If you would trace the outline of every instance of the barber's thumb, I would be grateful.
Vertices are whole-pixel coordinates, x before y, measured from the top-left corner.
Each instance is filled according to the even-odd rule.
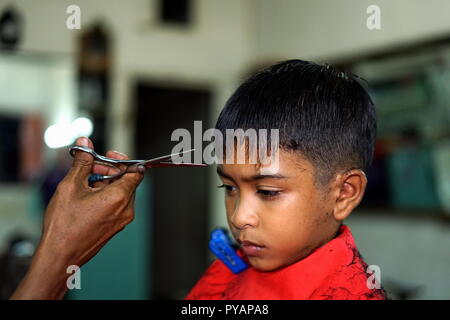
[[[91,172],[92,167],[94,160],[93,156],[86,152],[80,151],[75,151],[75,153],[71,171],[75,174],[87,179],[87,178]],[[93,143],[86,137],[81,137],[76,140],[75,145],[80,146],[87,147],[93,149]]]

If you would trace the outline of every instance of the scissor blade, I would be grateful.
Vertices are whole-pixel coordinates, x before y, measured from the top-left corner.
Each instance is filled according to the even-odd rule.
[[[189,150],[184,151],[177,153],[175,153],[159,157],[143,161],[141,164],[147,166],[147,164],[157,163],[162,162],[167,160],[171,160],[172,157],[175,157],[185,153],[191,152],[196,150],[195,149],[191,149]]]
[[[149,163],[145,164],[145,167],[149,168],[162,167],[204,167],[208,165],[206,164],[188,163],[182,163],[164,162],[160,162],[156,163]]]

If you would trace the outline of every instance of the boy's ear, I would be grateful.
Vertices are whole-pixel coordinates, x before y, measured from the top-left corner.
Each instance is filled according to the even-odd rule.
[[[364,194],[367,183],[367,178],[365,174],[362,170],[358,169],[353,169],[340,174],[338,174],[335,181],[336,193],[337,195],[333,213],[336,220],[341,221],[347,218],[354,209],[358,206],[362,199]]]

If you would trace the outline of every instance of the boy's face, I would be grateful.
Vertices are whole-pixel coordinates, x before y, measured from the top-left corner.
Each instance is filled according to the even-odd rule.
[[[305,257],[313,250],[324,244],[333,238],[339,226],[339,222],[333,217],[333,202],[324,188],[319,188],[315,183],[315,172],[312,164],[298,155],[280,149],[278,170],[268,175],[261,175],[260,167],[254,164],[226,164],[218,165],[218,171],[225,188],[225,200],[228,223],[235,238],[242,245],[242,249],[248,258],[253,267],[263,271],[271,271],[295,262]]]

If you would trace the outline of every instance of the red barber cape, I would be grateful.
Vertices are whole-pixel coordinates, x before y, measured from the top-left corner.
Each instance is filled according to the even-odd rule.
[[[214,261],[187,296],[187,300],[206,299],[222,299],[231,300],[264,299],[268,300],[279,299],[299,300],[310,299],[318,300],[327,299],[341,300],[346,299],[386,299],[386,295],[383,289],[369,289],[368,282],[374,284],[374,276],[366,272],[367,265],[361,256],[356,246],[349,226],[342,225],[335,238],[313,252],[305,258],[289,266],[270,272],[259,271],[254,268],[250,267],[236,276],[219,260]]]

